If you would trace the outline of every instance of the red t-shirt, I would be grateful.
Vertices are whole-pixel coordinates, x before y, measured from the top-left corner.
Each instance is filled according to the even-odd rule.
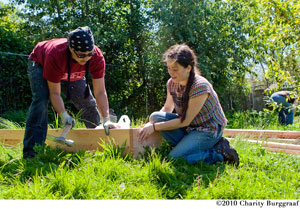
[[[67,61],[67,49],[68,47],[66,38],[59,38],[46,41],[39,42],[35,47],[31,53],[30,58],[34,61],[40,64],[43,68],[43,76],[45,79],[58,84],[62,80],[67,81],[68,76]],[[96,54],[91,57],[89,66],[89,70],[91,74],[93,79],[103,78],[105,73],[105,60],[103,55],[100,49],[96,45],[94,48]],[[70,81],[76,81],[82,79],[85,75],[85,65],[81,65],[71,58],[70,67],[71,65]]]

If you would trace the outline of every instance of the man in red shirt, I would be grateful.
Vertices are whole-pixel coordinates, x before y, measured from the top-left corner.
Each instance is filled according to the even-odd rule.
[[[37,44],[30,55],[28,66],[28,73],[33,96],[26,123],[25,133],[23,143],[23,158],[31,158],[35,156],[34,145],[43,145],[46,138],[48,123],[48,103],[49,99],[56,112],[60,115],[63,125],[71,124],[74,128],[75,121],[66,110],[61,95],[61,91],[67,96],[67,100],[71,100],[77,109],[82,111],[82,117],[87,128],[94,128],[100,124],[100,114],[103,124],[109,124],[109,107],[104,78],[105,70],[105,59],[100,49],[94,45],[94,39],[91,31],[89,27],[85,26],[76,29],[69,33],[68,38],[59,38],[41,42]],[[91,93],[88,83],[88,72],[90,72],[92,78],[93,90],[95,98]]]

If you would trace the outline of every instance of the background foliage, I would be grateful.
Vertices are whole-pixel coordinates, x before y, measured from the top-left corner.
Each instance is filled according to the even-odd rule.
[[[0,105],[0,113],[9,109],[13,109],[24,108],[24,105],[28,104],[28,102],[31,98],[31,94],[26,74],[24,72],[27,62],[26,57],[0,54],[0,75],[1,79],[0,86],[0,96],[1,100]],[[0,52],[7,52],[25,54],[29,51],[31,47],[29,43],[22,41],[23,37],[20,28],[21,28],[22,20],[15,14],[12,6],[3,6],[1,3],[0,16],[1,19],[0,24]]]
[[[269,94],[279,89],[288,89],[293,90],[295,94],[299,94],[299,56],[300,14],[299,16],[300,8],[300,2],[295,0],[291,1],[281,0],[265,0],[263,1],[252,1],[251,5],[251,15],[253,22],[256,26],[250,34],[252,45],[252,50],[253,61],[263,69],[266,83],[268,87],[272,84],[277,84],[274,89],[270,89]]]
[[[213,85],[219,96],[224,110],[243,110],[249,107],[247,73],[255,74],[253,67],[258,66],[265,71],[264,77],[268,85],[277,81],[279,89],[288,83],[298,94],[299,68],[299,1],[273,0],[254,0],[248,1],[234,0],[230,1],[212,0],[195,1],[191,0],[129,0],[121,1],[113,0],[107,1],[81,0],[77,1],[69,0],[11,0],[9,5],[0,4],[0,30],[0,52],[13,52],[23,54],[29,54],[36,43],[43,40],[60,37],[66,37],[67,32],[84,25],[90,26],[94,34],[95,42],[104,53],[106,61],[106,84],[110,106],[119,115],[126,113],[134,118],[144,117],[155,110],[159,110],[164,103],[166,91],[166,82],[169,77],[166,69],[161,62],[161,55],[171,45],[177,43],[187,43],[198,55],[199,66],[203,74]],[[0,54],[0,98],[0,113],[15,109],[27,109],[31,100],[31,95],[26,73],[26,57]]]

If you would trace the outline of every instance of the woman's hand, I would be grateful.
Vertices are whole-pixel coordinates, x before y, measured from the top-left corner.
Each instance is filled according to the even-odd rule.
[[[142,127],[140,132],[139,135],[139,141],[141,141],[141,142],[145,140],[153,133],[154,133],[154,128],[152,123],[148,123],[146,124]]]

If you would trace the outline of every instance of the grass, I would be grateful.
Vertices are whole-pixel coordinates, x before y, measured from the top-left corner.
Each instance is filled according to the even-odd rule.
[[[0,117],[0,129],[22,129],[22,126],[17,123],[18,122],[13,122],[7,119]]]
[[[294,118],[294,125],[285,126],[278,123],[277,113],[266,109],[262,111],[253,111],[249,110],[247,111],[243,111],[227,112],[226,115],[228,122],[226,128],[237,129],[257,129],[280,130],[300,130],[300,117],[299,115]],[[16,112],[12,110],[3,114],[0,118],[0,129],[6,129],[4,128],[12,129],[16,129],[25,128],[26,112],[17,110]],[[60,119],[53,109],[49,114],[49,128],[64,128],[61,124]],[[81,118],[81,111],[76,114],[71,113],[72,117],[76,120],[76,124],[74,128],[85,128],[84,122]],[[131,122],[131,127],[134,128],[138,127],[148,121],[148,118],[130,118]]]
[[[262,110],[264,111],[249,111],[251,110],[241,112],[241,111],[227,113],[226,116],[228,120],[228,124],[225,128],[232,129],[248,129],[269,130],[293,130],[297,131],[300,130],[300,117],[296,115],[294,119],[293,125],[289,125],[287,126],[279,124],[278,119],[277,113],[266,109]]]
[[[281,153],[277,154],[269,152],[259,145],[252,145],[235,137],[233,144],[240,156],[241,162],[239,169],[227,164],[221,163],[210,165],[200,162],[195,165],[190,165],[181,159],[175,160],[167,158],[170,147],[165,144],[159,149],[149,151],[138,161],[123,153],[122,149],[115,147],[111,144],[105,144],[103,152],[91,152],[81,151],[77,153],[67,153],[60,150],[47,147],[35,159],[25,160],[21,158],[21,148],[14,149],[0,146],[0,199],[300,199],[300,156]]]
[[[140,160],[135,160],[131,156],[124,154],[122,147],[116,147],[111,144],[103,145],[103,152],[94,152],[82,151],[75,153],[67,153],[61,150],[48,147],[40,150],[36,158],[29,160],[23,160],[21,147],[15,148],[4,147],[0,143],[0,199],[300,199],[300,155],[267,152],[263,146],[248,143],[236,137],[232,142],[240,157],[240,166],[236,168],[230,165],[222,163],[211,165],[200,162],[192,166],[180,159],[175,160],[168,157],[170,148],[165,142],[160,149],[152,150],[147,150],[146,154],[142,156]],[[277,116],[267,113],[260,113],[246,112],[244,113],[236,113],[228,116],[230,128],[260,128],[270,129],[276,126]],[[3,118],[0,121],[0,127],[13,129],[22,128],[19,124]],[[135,122],[133,127],[137,127],[140,122]],[[295,127],[296,126],[300,118],[296,118]],[[287,127],[279,127],[283,130]],[[54,126],[58,125],[58,120]]]

